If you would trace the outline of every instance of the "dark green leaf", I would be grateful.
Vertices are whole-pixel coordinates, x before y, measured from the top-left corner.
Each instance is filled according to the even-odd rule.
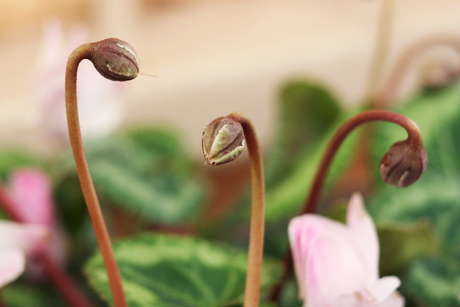
[[[437,249],[437,241],[431,225],[425,221],[421,220],[413,224],[393,223],[380,223],[376,225],[380,244],[380,272],[381,276],[396,275],[400,275],[407,266],[415,259],[432,255]]]
[[[410,269],[405,280],[403,280],[403,291],[421,306],[434,307],[456,307],[460,306],[459,298],[460,290],[460,263],[459,259],[460,255],[453,256],[443,256],[427,259],[417,261]]]
[[[67,306],[57,294],[54,290],[52,292],[49,288],[41,287],[36,285],[32,286],[20,282],[16,282],[9,285],[2,289],[2,301],[9,307],[51,307],[49,306],[58,307],[63,307]]]
[[[286,178],[271,189],[267,189],[266,202],[266,217],[268,222],[278,221],[297,214],[302,206],[309,190],[318,166],[333,135],[342,124],[351,117],[356,114],[356,111],[350,112],[343,116],[337,121],[323,138],[313,147],[307,149],[299,158],[295,167]],[[359,134],[355,132],[350,135],[344,142],[340,148],[336,157],[328,173],[326,187],[331,180],[335,178],[342,172],[349,162],[356,149],[356,144]]]
[[[100,140],[85,145],[88,162],[95,186],[102,199],[109,205],[116,205],[145,220],[165,224],[174,224],[189,220],[197,215],[204,198],[204,192],[203,185],[193,172],[191,160],[186,155],[179,145],[179,141],[173,133],[168,133],[163,130],[137,130],[124,136]],[[76,174],[73,161],[69,158],[62,167],[66,171],[62,179],[75,178]],[[56,190],[65,190],[64,180]]]
[[[7,181],[12,171],[13,171],[19,168],[32,167],[34,168],[43,166],[43,161],[32,155],[27,153],[23,150],[7,150],[3,149],[0,153],[0,176],[2,180]]]
[[[279,97],[278,110],[278,125],[275,142],[269,153],[265,169],[266,184],[268,188],[290,173],[295,166],[297,158],[305,149],[309,145],[313,144],[321,138],[338,118],[341,112],[339,104],[336,98],[326,89],[321,85],[301,79],[290,81],[282,87]]]
[[[401,189],[390,187],[385,187],[371,199],[369,210],[371,214],[377,222],[389,222],[412,223],[422,220],[427,220],[433,227],[434,231],[440,242],[442,249],[446,252],[453,252],[460,251],[460,225],[459,221],[460,213],[460,178],[452,176],[447,177],[428,171],[415,183],[411,186]]]
[[[224,307],[242,302],[244,294],[247,254],[232,247],[216,244],[197,238],[149,234],[130,239],[114,242],[114,249],[117,260],[119,264],[125,291],[130,307],[183,307]],[[111,300],[110,292],[106,272],[99,252],[86,264],[85,271],[91,284],[104,298]],[[281,277],[281,264],[272,260],[264,259],[262,278],[262,292],[268,289]]]

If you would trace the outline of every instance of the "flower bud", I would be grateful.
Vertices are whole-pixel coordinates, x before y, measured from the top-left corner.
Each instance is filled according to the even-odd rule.
[[[241,154],[245,146],[244,132],[241,123],[227,117],[220,117],[213,121],[204,128],[202,138],[202,147],[205,160],[205,164],[217,165],[226,163],[231,161]]]
[[[424,146],[414,145],[409,139],[395,143],[391,146],[389,150],[384,156],[381,161],[380,168],[380,173],[383,180],[388,184],[397,187],[405,187],[415,182],[419,178],[426,168],[428,161],[427,153],[423,147]]]
[[[93,63],[97,71],[104,77],[113,81],[127,81],[136,78],[139,72],[139,60],[132,46],[121,40],[114,38],[110,38],[92,44],[92,57],[89,58]]]

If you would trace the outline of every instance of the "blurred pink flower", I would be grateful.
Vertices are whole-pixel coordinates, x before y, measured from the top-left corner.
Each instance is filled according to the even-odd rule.
[[[53,199],[51,182],[47,174],[40,170],[32,169],[19,169],[10,175],[9,186],[9,195],[15,204],[15,209],[17,213],[25,223],[45,226],[50,230],[52,239],[48,247],[47,251],[53,259],[61,263],[63,263],[67,253],[67,243],[61,225],[56,219],[55,206]]]
[[[354,194],[350,200],[347,213],[347,226],[317,215],[309,214],[294,218],[289,224],[289,236],[294,262],[294,266],[299,288],[299,298],[304,301],[303,307],[404,307],[404,298],[396,290],[400,284],[400,280],[394,276],[379,278],[378,264],[379,258],[379,243],[374,223],[365,209],[362,197],[358,194]]]
[[[65,96],[64,79],[67,61],[68,57],[75,48],[84,43],[88,43],[88,30],[83,27],[73,27],[70,31],[67,41],[61,23],[57,20],[50,20],[44,24],[42,48],[37,65],[33,96],[37,103],[39,125],[47,134],[59,142],[67,142],[68,136],[65,106]],[[97,72],[89,61],[82,61],[79,67],[77,88],[79,111],[82,133],[84,138],[92,138],[104,136],[114,131],[121,123],[123,111],[121,102],[123,85],[119,82],[110,81],[104,78]]]
[[[2,287],[18,278],[25,271],[25,264],[26,254],[38,252],[45,249],[46,245],[49,240],[50,234],[47,228],[39,225],[24,224],[5,221],[0,221],[0,287]]]

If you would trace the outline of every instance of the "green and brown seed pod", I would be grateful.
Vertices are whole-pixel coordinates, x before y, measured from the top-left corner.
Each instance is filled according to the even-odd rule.
[[[139,61],[135,51],[131,45],[119,39],[114,38],[110,38],[94,43],[93,42],[90,60],[93,62],[94,66],[99,73],[106,78],[113,81],[127,81],[136,78],[139,72]]]
[[[219,117],[206,126],[203,131],[202,140],[202,147],[205,160],[205,164],[218,165],[232,161],[241,154],[245,146],[245,139],[242,125],[238,122],[228,117]]]

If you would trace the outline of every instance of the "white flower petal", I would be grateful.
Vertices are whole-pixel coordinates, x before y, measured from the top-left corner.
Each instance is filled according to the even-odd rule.
[[[306,264],[306,298],[308,307],[334,307],[333,304],[339,296],[352,292],[363,287],[368,276],[368,274],[354,246],[347,241],[336,237],[326,236],[317,236],[310,242],[308,258]]]
[[[305,273],[306,272],[305,267],[309,251],[308,248],[313,238],[319,235],[329,235],[333,237],[339,237],[351,242],[351,238],[347,236],[347,229],[343,224],[312,214],[302,215],[291,220],[288,230],[290,243],[293,257],[295,271],[299,288],[299,299],[305,299],[306,280]]]
[[[50,232],[47,227],[39,225],[28,224],[24,224],[6,221],[0,221],[0,251],[4,249],[14,248],[18,248],[26,252],[34,252],[35,250],[44,248],[50,239]]]
[[[25,267],[25,257],[24,252],[17,248],[11,248],[13,249],[2,250],[0,253],[0,288],[13,281],[19,277],[24,271]]]
[[[379,263],[379,242],[374,222],[367,212],[365,208],[362,196],[358,193],[354,193],[349,202],[347,213],[347,225],[364,261],[366,264],[370,273],[368,282],[374,281],[378,279],[379,273],[378,267]]]

